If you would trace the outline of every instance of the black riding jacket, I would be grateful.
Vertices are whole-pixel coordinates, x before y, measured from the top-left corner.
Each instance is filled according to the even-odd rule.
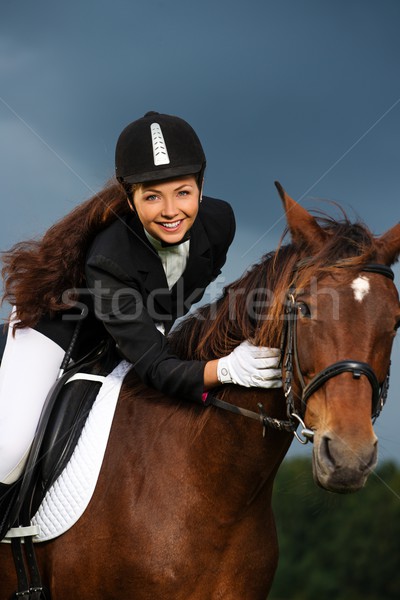
[[[135,370],[144,382],[169,395],[196,401],[202,401],[204,363],[197,361],[183,361],[171,353],[167,339],[155,326],[162,322],[167,333],[177,318],[186,314],[192,305],[201,299],[208,284],[219,275],[235,232],[235,219],[230,205],[224,201],[204,197],[197,217],[190,231],[190,250],[187,265],[181,277],[170,290],[160,258],[145,234],[142,225],[136,215],[118,219],[102,232],[97,235],[88,252],[85,271],[87,286],[93,301],[94,314],[114,340],[123,356],[132,363]]]

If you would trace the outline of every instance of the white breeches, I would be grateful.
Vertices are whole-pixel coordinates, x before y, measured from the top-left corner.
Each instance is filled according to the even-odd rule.
[[[42,334],[30,328],[17,329],[14,338],[12,334],[12,327],[10,325],[5,350],[0,369],[0,482],[8,484],[14,482],[22,473],[46,397],[57,376],[65,351],[57,344]]]

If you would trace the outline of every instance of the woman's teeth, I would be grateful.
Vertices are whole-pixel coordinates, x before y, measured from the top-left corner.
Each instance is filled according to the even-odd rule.
[[[172,223],[161,223],[162,226],[169,229],[174,229],[178,227],[180,225],[181,221],[182,220]]]

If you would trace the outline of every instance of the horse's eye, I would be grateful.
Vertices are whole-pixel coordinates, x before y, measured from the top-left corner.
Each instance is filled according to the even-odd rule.
[[[298,315],[301,317],[310,317],[311,315],[311,313],[309,307],[303,302],[298,302],[297,305]]]

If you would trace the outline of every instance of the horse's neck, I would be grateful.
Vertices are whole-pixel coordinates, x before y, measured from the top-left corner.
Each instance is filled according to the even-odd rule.
[[[253,419],[217,408],[209,416],[207,423],[193,447],[195,453],[200,451],[207,461],[208,478],[213,477],[216,496],[228,497],[235,506],[247,505],[257,489],[269,482],[271,487],[276,471],[290,445],[291,435],[270,430],[264,433],[261,423]],[[257,412],[257,406],[260,401],[269,415],[285,418],[285,410],[281,392],[277,390],[268,392],[233,387],[225,391],[224,400],[232,404]]]
[[[187,493],[181,490],[196,489],[202,498],[203,510],[219,510],[222,520],[242,513],[260,485],[264,494],[269,494],[274,475],[290,443],[290,438],[287,434],[270,430],[263,439],[262,425],[257,421],[214,407],[203,408],[196,405],[183,403],[179,405],[162,397],[150,400],[141,394],[134,394],[126,387],[118,405],[111,438],[109,454],[111,462],[109,466],[112,473],[118,471],[118,476],[124,479],[133,480],[132,490],[139,486],[150,489],[146,492],[150,496],[173,481],[177,482],[178,493]],[[261,393],[253,389],[245,390],[236,386],[227,386],[224,391],[224,400],[248,409],[257,411],[257,403],[262,402],[266,411],[273,416],[284,417],[284,401],[279,390]],[[114,460],[122,451],[129,460]]]

